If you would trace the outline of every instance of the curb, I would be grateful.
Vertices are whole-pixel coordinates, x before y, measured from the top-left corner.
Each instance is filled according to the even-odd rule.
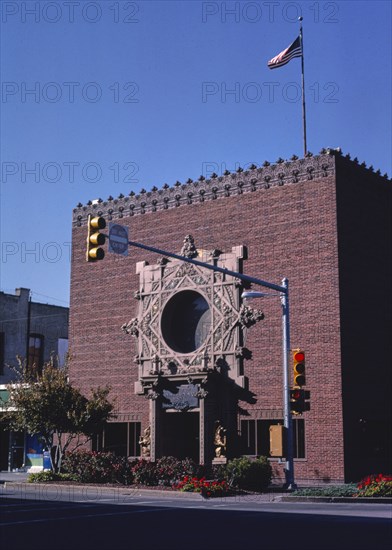
[[[352,503],[369,504],[367,503],[376,504],[392,504],[392,497],[317,497],[295,496],[282,496],[281,501],[284,502],[292,502],[333,503]]]
[[[86,492],[107,493],[121,492],[122,495],[135,497],[142,496],[155,496],[159,497],[187,499],[200,500],[209,500],[198,493],[163,490],[148,489],[122,485],[114,486],[79,484],[64,484],[52,482],[42,483],[12,482],[5,481],[3,484],[4,490],[11,489],[13,491],[19,489],[24,490],[29,489],[33,492],[40,489],[45,488],[61,489],[65,492],[76,491]],[[5,491],[2,495],[6,496]]]
[[[72,494],[76,495],[80,493],[90,499],[95,494],[96,497],[115,494],[132,497],[156,497],[166,499],[192,500],[205,502],[241,500],[246,501],[275,502],[281,501],[282,494],[274,491],[266,493],[251,493],[220,496],[209,498],[203,496],[199,493],[174,491],[175,490],[161,490],[119,485],[109,486],[97,484],[93,485],[49,482],[44,483],[11,482],[7,481],[0,487],[0,496],[7,497],[7,491],[15,495],[18,491],[25,498],[39,496],[39,493],[51,489],[62,492],[68,497]]]
[[[155,496],[160,498],[193,500],[200,501],[215,501],[225,499],[239,499],[239,498],[272,502],[299,503],[347,503],[370,504],[392,504],[392,497],[335,497],[297,496],[281,493],[274,491],[267,493],[261,493],[221,496],[213,498],[207,498],[198,493],[142,488],[118,485],[110,486],[95,484],[96,485],[82,484],[68,484],[52,482],[42,483],[30,483],[24,482],[4,481],[1,485],[0,496],[7,496],[6,491],[10,489],[13,494],[15,490],[23,491],[26,498],[26,490],[31,493],[38,492],[46,488],[60,489],[69,494],[72,491],[78,491],[91,494],[94,492],[98,494],[119,493],[124,496],[143,497],[151,497]]]

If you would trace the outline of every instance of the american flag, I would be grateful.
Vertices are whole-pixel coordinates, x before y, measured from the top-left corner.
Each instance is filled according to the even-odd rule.
[[[292,44],[276,56],[269,61],[267,65],[271,69],[277,68],[282,66],[288,63],[292,59],[296,57],[302,57],[302,48],[301,43],[299,35]]]

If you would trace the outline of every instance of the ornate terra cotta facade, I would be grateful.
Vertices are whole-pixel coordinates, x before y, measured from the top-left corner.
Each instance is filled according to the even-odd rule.
[[[213,429],[217,418],[222,417],[226,426],[232,427],[231,444],[235,445],[235,416],[233,416],[236,388],[246,392],[247,384],[243,373],[244,341],[244,331],[263,317],[262,312],[241,304],[240,296],[241,280],[178,260],[171,261],[161,257],[154,266],[140,261],[135,268],[140,277],[139,290],[134,294],[139,302],[138,316],[122,326],[124,331],[138,340],[138,354],[135,359],[139,369],[138,380],[135,384],[135,394],[146,396],[150,401],[151,459],[170,455],[191,456],[203,463],[211,460],[213,455]],[[224,254],[217,250],[197,252],[192,236],[188,235],[180,254],[188,258],[197,258],[205,263],[210,262],[222,268],[238,272],[244,255],[243,246],[234,247],[230,253]],[[188,431],[190,438],[183,437]],[[194,445],[199,440],[199,449]]]

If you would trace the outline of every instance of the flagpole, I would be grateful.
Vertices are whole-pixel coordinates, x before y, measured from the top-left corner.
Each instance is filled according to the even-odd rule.
[[[303,129],[303,138],[304,152],[304,156],[306,156],[307,152],[306,124],[306,119],[305,96],[305,92],[304,69],[304,54],[303,39],[303,35],[302,22],[303,18],[301,15],[298,19],[300,22],[300,33],[301,55],[302,81],[302,107]]]

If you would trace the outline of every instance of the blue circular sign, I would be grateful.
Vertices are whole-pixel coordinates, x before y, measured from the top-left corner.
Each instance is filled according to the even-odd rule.
[[[128,249],[128,232],[127,228],[117,224],[111,224],[109,231],[109,243],[111,251],[118,254],[125,254]]]

